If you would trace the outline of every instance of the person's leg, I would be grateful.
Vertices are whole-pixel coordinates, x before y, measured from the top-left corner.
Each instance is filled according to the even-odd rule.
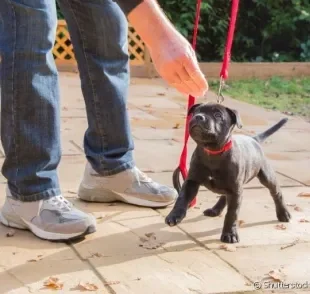
[[[175,201],[177,191],[153,182],[139,171],[135,166],[133,158],[133,141],[131,135],[126,103],[128,93],[129,77],[128,34],[128,24],[125,16],[118,5],[112,0],[85,1],[60,0],[58,1],[65,16],[78,63],[83,93],[86,105],[88,120],[88,128],[85,134],[84,147],[88,163],[85,170],[84,177],[79,190],[79,197],[85,200],[107,202],[118,200],[140,205],[151,206],[165,206]]]
[[[55,2],[50,0],[37,0],[33,1],[21,0],[0,0],[0,29],[1,81],[1,138],[5,154],[5,158],[2,171],[8,183],[6,202],[1,212],[0,219],[3,224],[19,228],[30,229],[41,238],[52,239],[66,239],[85,233],[94,222],[87,215],[73,210],[67,201],[62,198],[56,170],[60,160],[60,121],[58,76],[52,53],[55,37],[57,23]],[[71,217],[70,223],[65,223]],[[76,218],[72,222],[72,216]]]

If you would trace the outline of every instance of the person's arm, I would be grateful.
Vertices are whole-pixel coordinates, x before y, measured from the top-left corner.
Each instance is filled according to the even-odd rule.
[[[199,67],[194,51],[189,43],[175,28],[171,23],[155,0],[115,0],[127,16],[130,22],[149,49],[152,60],[158,72],[164,80],[181,92],[185,94],[190,94],[194,96],[202,96],[208,89],[208,85],[206,80]]]

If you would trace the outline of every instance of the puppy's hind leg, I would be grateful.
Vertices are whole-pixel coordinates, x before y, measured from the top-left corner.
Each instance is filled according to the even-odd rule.
[[[216,217],[220,215],[226,206],[227,201],[226,200],[226,196],[224,195],[222,195],[217,202],[212,208],[207,209],[203,212],[205,216],[214,217]]]
[[[280,222],[288,222],[291,218],[291,216],[288,210],[284,201],[282,192],[276,178],[276,175],[273,169],[267,161],[266,160],[258,175],[258,179],[259,179],[262,185],[269,189],[270,193],[273,198],[275,204],[277,217]]]

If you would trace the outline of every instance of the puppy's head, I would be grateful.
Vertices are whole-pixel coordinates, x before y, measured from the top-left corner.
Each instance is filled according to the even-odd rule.
[[[196,104],[190,108],[188,115],[192,115],[189,124],[189,131],[192,138],[196,143],[205,147],[213,147],[220,146],[226,142],[232,131],[235,126],[242,129],[242,124],[241,119],[237,111],[216,103],[208,103],[204,104]]]

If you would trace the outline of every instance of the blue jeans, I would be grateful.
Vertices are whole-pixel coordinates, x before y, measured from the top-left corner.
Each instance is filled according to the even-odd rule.
[[[1,138],[6,157],[1,171],[7,180],[12,196],[22,201],[33,201],[49,198],[61,194],[57,173],[57,168],[61,158],[59,92],[58,75],[52,53],[57,26],[56,5],[53,0],[0,0],[0,8],[1,102]],[[78,64],[83,94],[85,101],[88,120],[88,127],[83,138],[86,157],[96,171],[102,175],[112,175],[133,167],[133,145],[126,106],[126,102],[129,83],[129,64],[127,34],[127,19],[117,4],[111,0],[58,0],[66,19]]]

